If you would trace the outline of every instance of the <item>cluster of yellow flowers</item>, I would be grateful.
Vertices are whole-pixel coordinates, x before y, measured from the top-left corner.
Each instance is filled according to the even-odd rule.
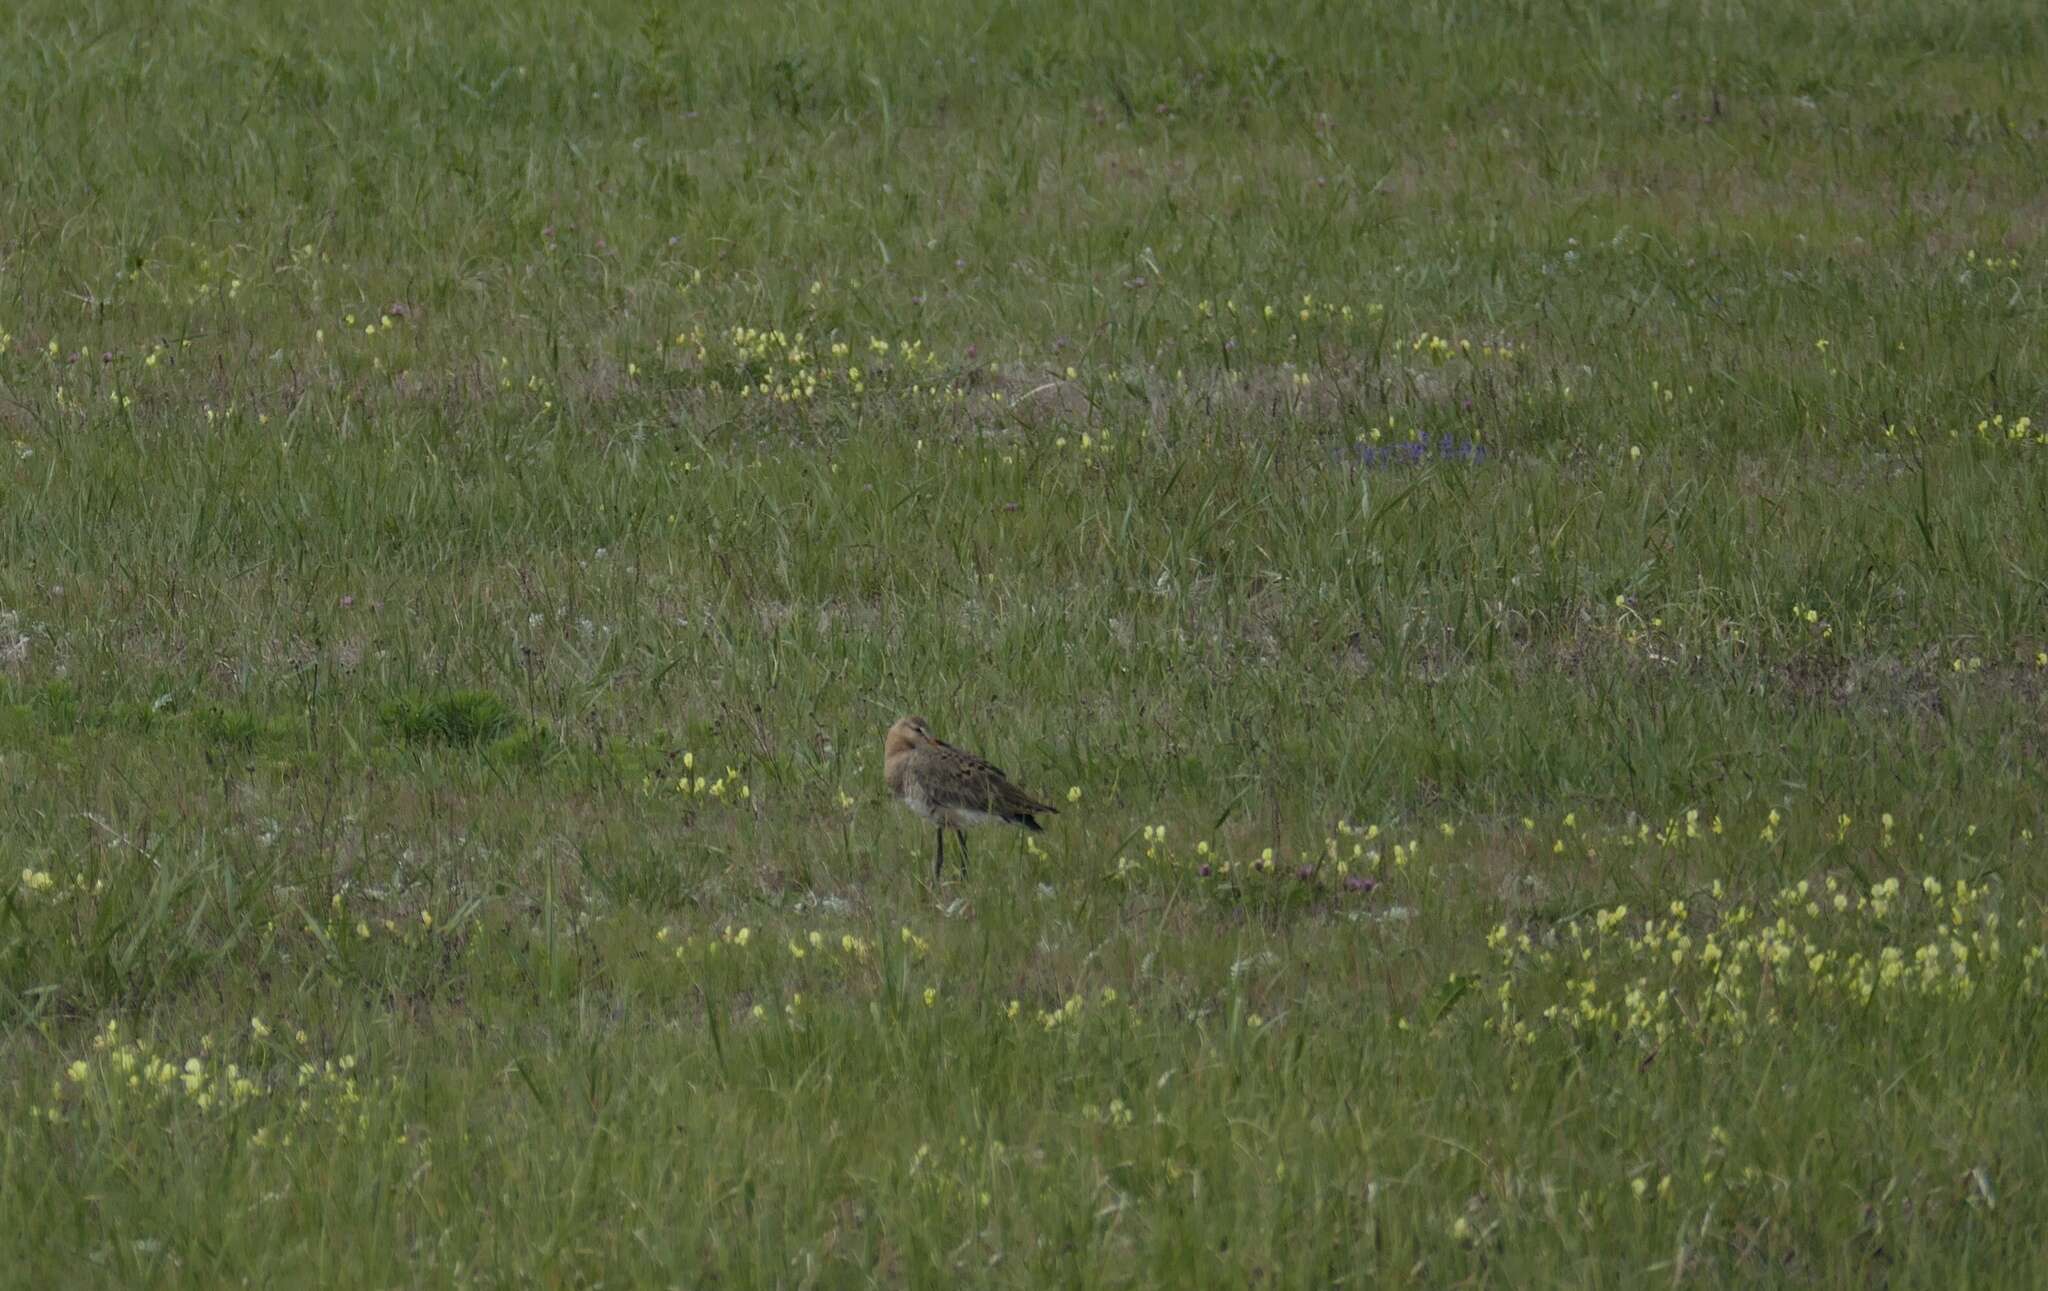
[[[2008,418],[2003,412],[1978,420],[1972,425],[1950,425],[1945,436],[1951,441],[1959,442],[1969,440],[1986,444],[2003,444],[2017,446],[2048,446],[2048,430],[2037,429],[2030,416],[2022,415]],[[1924,434],[1918,427],[1886,424],[1882,437],[1892,440],[1919,440],[1937,436]]]
[[[1297,307],[1268,303],[1255,309],[1247,305],[1242,312],[1235,298],[1225,298],[1220,308],[1210,299],[1204,298],[1197,302],[1193,311],[1197,319],[1213,321],[1220,317],[1255,317],[1268,322],[1287,320],[1297,323],[1307,323],[1318,320],[1332,321],[1349,326],[1357,317],[1378,318],[1385,310],[1380,303],[1372,303],[1355,312],[1351,305],[1318,300],[1311,294],[1303,294]]]
[[[894,340],[871,336],[862,347],[844,339],[815,340],[802,331],[737,325],[719,332],[695,328],[677,334],[664,356],[671,365],[736,371],[734,390],[740,397],[765,399],[784,404],[809,402],[823,391],[859,395],[875,390],[907,389],[914,394],[926,393],[930,377],[915,379],[937,367],[939,358],[918,339]],[[724,392],[724,382],[715,379],[708,384],[715,394]],[[629,374],[637,375],[637,365],[629,365]]]
[[[179,256],[180,264],[167,259],[151,259],[132,269],[124,267],[113,272],[114,292],[132,286],[140,294],[152,295],[160,304],[190,306],[212,299],[237,300],[248,279],[259,273],[236,262],[249,259],[244,248],[230,248],[202,253],[195,262],[187,256]],[[293,252],[294,268],[300,264],[300,252]],[[310,256],[311,247],[302,250]]]
[[[1092,1103],[1084,1103],[1080,1110],[1082,1119],[1100,1124],[1112,1129],[1129,1127],[1133,1122],[1136,1115],[1121,1097],[1113,1097],[1105,1107]]]
[[[1084,993],[1077,992],[1070,995],[1056,1008],[1035,1010],[1031,1022],[1045,1031],[1072,1030],[1079,1024],[1090,1005]],[[1107,1010],[1119,1002],[1119,993],[1112,987],[1102,987],[1097,996],[1097,1010]],[[1018,1021],[1024,1016],[1021,1000],[1012,999],[1004,1010],[1007,1020]]]
[[[1824,640],[1833,638],[1833,626],[1831,622],[1824,620],[1819,609],[1796,602],[1792,608],[1792,615],[1795,626],[1803,627]]]
[[[701,944],[695,935],[678,936],[666,925],[656,933],[656,941],[664,947],[673,947],[673,959],[682,960],[700,952],[713,958],[724,952],[748,950],[757,940],[752,926],[735,927],[728,923],[714,933],[706,935]],[[803,961],[815,955],[829,954],[834,947],[850,962],[866,964],[875,949],[870,941],[851,932],[842,933],[835,938],[821,930],[811,929],[801,938],[792,936],[785,939],[786,954],[794,961]],[[901,933],[904,942],[919,959],[929,953],[930,943],[904,926]]]
[[[1410,427],[1405,433],[1396,425],[1390,423],[1385,429],[1375,423],[1366,430],[1359,432],[1354,437],[1356,443],[1369,445],[1418,443],[1427,442],[1430,436],[1420,424]]]
[[[1475,362],[1510,362],[1520,353],[1516,346],[1506,341],[1482,341],[1476,347],[1472,339],[1445,337],[1426,330],[1416,334],[1409,344],[1409,353],[1424,355],[1437,364],[1443,364],[1454,358]]]
[[[798,969],[797,984],[813,983],[873,965],[878,949],[872,941],[853,933],[813,929],[797,934],[760,934],[751,926],[727,924],[700,937],[661,927],[654,939],[678,961],[694,960],[700,965],[741,956],[740,960],[786,983],[776,962],[786,956],[786,966]],[[1004,1019],[1050,1032],[1075,1029],[1091,1011],[1098,1015],[1120,1004],[1132,1009],[1115,987],[1104,986],[1092,992],[1079,988],[1052,1007],[1027,1010],[1023,1001],[1012,998],[1002,1010]],[[924,963],[933,953],[930,939],[905,924],[896,933],[908,963]],[[794,1025],[802,1026],[807,998],[802,990],[791,991],[781,1013]],[[913,998],[927,1009],[936,1008],[945,996],[940,983],[918,987]],[[760,1022],[773,1018],[768,1005],[755,1003],[747,1008],[744,1015]],[[823,979],[808,976],[813,965],[819,965]],[[771,993],[785,988],[771,985]]]
[[[708,779],[702,774],[680,776],[676,782],[676,793],[688,797],[708,797],[714,799],[724,799],[729,796],[735,801],[745,801],[751,797],[751,788],[739,780],[738,769],[728,766],[724,775],[715,779]]]
[[[431,911],[423,908],[400,919],[386,915],[373,918],[373,912],[353,911],[347,894],[338,890],[329,899],[328,935],[338,940],[350,931],[357,941],[368,942],[378,930],[409,945],[422,938],[433,937],[449,929],[438,925]],[[477,923],[470,925],[474,931],[485,931],[488,925]],[[355,917],[351,925],[350,917],[353,912]],[[477,949],[473,941],[471,951]]]
[[[385,339],[393,336],[397,321],[392,313],[378,312],[374,317],[348,312],[341,317],[339,328],[334,337],[335,347],[329,348],[329,336],[326,327],[315,328],[314,343],[328,358],[358,363],[362,357],[368,356],[370,371],[385,371],[387,353],[395,342]],[[500,388],[510,390],[513,384],[509,375],[503,372],[510,361],[500,356]],[[529,392],[542,392],[546,383],[537,376],[529,376],[525,385]],[[364,343],[361,348],[347,349],[342,343],[359,338]],[[542,406],[544,411],[553,409],[553,398],[544,396]]]
[[[31,898],[47,903],[56,903],[79,897],[98,896],[106,890],[105,879],[95,879],[89,885],[82,874],[73,874],[69,883],[62,883],[51,871],[25,866],[19,873],[19,891],[24,898]]]
[[[360,330],[363,336],[373,338],[392,331],[395,325],[393,317],[388,314],[380,314],[375,321],[363,320]],[[345,334],[355,332],[358,325],[358,316],[353,313],[345,313],[342,320],[342,327]],[[325,342],[325,329],[318,329],[315,334],[316,342]]]
[[[942,1151],[927,1143],[919,1143],[910,1158],[906,1173],[913,1186],[949,1203],[968,1205],[978,1212],[985,1211],[991,1206],[995,1190],[1001,1189],[1017,1168],[1030,1160],[1022,1154],[1014,1158],[1001,1139],[992,1139],[972,1146],[964,1135],[957,1142],[957,1162],[951,1166],[944,1164]]]
[[[161,1053],[149,1037],[129,1037],[117,1020],[109,1020],[92,1039],[89,1054],[64,1063],[61,1076],[52,1081],[49,1103],[35,1112],[51,1124],[88,1120],[106,1122],[143,1116],[233,1115],[237,1129],[256,1123],[249,1136],[252,1146],[291,1146],[295,1135],[326,1125],[345,1135],[368,1126],[353,1053],[322,1059],[314,1056],[312,1041],[304,1030],[288,1031],[252,1016],[247,1033],[221,1044],[210,1034],[201,1037],[200,1052],[182,1057]],[[221,1053],[232,1044],[242,1051],[235,1060]]]
[[[1330,329],[1346,332],[1359,320],[1377,320],[1385,316],[1384,306],[1376,302],[1359,308],[1302,294],[1297,304],[1273,303],[1241,306],[1234,298],[1226,298],[1219,304],[1207,298],[1195,302],[1193,328],[1229,350],[1243,343],[1292,348],[1308,342],[1319,347],[1329,345]],[[1511,364],[1522,357],[1521,349],[1513,342],[1498,338],[1459,336],[1422,328],[1411,336],[1393,341],[1394,353],[1405,352],[1439,367],[1457,360],[1470,365]],[[1291,383],[1302,387],[1312,384],[1312,373],[1285,364]]]
[[[1133,882],[1147,871],[1192,871],[1197,878],[1226,880],[1245,875],[1269,876],[1284,873],[1305,883],[1333,881],[1355,891],[1370,891],[1377,883],[1366,876],[1387,868],[1404,869],[1422,858],[1423,839],[1418,835],[1405,842],[1389,839],[1383,844],[1379,825],[1356,826],[1341,820],[1335,824],[1335,835],[1326,836],[1319,851],[1301,851],[1289,859],[1269,845],[1248,858],[1230,859],[1211,840],[1198,840],[1191,851],[1183,852],[1169,844],[1167,825],[1157,824],[1142,827],[1143,856],[1118,855],[1113,877]],[[1446,841],[1456,836],[1456,826],[1444,821],[1436,829]]]
[[[1680,395],[1677,387],[1653,378],[1649,384],[1649,394],[1653,405],[1669,405],[1675,402]],[[1689,397],[1696,393],[1696,388],[1691,384],[1685,384],[1683,393]]]
[[[2021,266],[2022,260],[2016,253],[2004,257],[1988,256],[1980,257],[1975,250],[1968,250],[1965,256],[1966,265],[1992,272],[2007,272],[2016,270]]]
[[[1099,451],[1106,451],[1111,447],[1112,437],[1107,430],[1094,433],[1082,432],[1071,443],[1074,448],[1084,456]],[[1071,445],[1067,436],[1057,436],[1054,441],[1054,448],[1060,450],[1066,449]]]
[[[682,774],[673,781],[673,792],[684,798],[704,802],[736,803],[751,801],[751,788],[744,782],[738,769],[728,764],[721,775],[707,775],[693,752],[686,751],[681,755],[680,763]],[[655,792],[657,785],[656,776],[649,774],[643,778],[642,791],[648,793]]]
[[[1545,1028],[1621,1037],[1652,1049],[1675,1039],[1740,1043],[1763,1029],[1843,1019],[1843,1009],[1909,1000],[1968,1001],[1994,979],[2003,997],[2036,998],[2048,984],[2048,947],[2033,944],[2014,960],[1989,887],[1958,878],[1945,884],[1930,875],[1910,885],[1895,876],[1861,887],[1830,875],[1789,885],[1767,903],[1728,903],[1718,880],[1710,893],[1711,913],[1697,913],[1682,899],[1671,900],[1662,913],[1637,918],[1623,905],[1568,922],[1537,937],[1499,925],[1486,939],[1499,968],[1489,1026],[1518,1044],[1532,1043]],[[1898,1017],[1890,1010],[1867,1015],[1882,1022]]]

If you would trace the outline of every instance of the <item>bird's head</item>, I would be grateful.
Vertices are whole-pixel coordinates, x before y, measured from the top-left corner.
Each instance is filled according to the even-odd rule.
[[[896,721],[887,732],[884,756],[889,757],[930,745],[935,740],[924,718],[916,716],[905,716]]]

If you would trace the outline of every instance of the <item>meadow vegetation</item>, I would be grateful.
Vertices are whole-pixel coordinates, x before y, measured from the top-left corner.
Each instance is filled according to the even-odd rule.
[[[2041,1285],[2048,1280],[2042,771],[2048,759],[2047,13],[2026,0],[1137,4],[428,5],[25,0],[0,19],[0,1202],[0,1264],[34,1285]],[[972,875],[931,882],[928,830],[882,794],[881,732],[911,712],[1061,806],[1044,835],[978,834]]]

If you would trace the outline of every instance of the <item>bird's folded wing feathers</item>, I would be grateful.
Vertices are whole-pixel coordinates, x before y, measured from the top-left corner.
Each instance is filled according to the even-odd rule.
[[[989,806],[1001,812],[1057,812],[1057,808],[1036,799],[1009,781],[1003,770],[985,759],[935,739],[934,744],[942,753],[949,766],[964,782],[973,783],[979,793],[986,795]]]
[[[999,779],[1007,779],[1006,772],[987,760],[941,740],[933,739],[932,744],[963,772],[991,774]]]

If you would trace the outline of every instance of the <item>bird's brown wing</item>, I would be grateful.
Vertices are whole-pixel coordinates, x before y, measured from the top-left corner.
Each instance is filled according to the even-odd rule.
[[[999,779],[1007,779],[1006,773],[989,761],[933,736],[931,744],[941,750],[948,761],[965,773],[980,772],[990,774]]]
[[[1059,808],[1039,800],[1007,780],[999,781],[1003,809],[1008,813],[1027,815],[1041,812],[1057,814]]]
[[[987,760],[934,738],[933,743],[962,783],[975,785],[978,794],[985,794],[988,808],[1001,815],[1026,814],[1037,812],[1057,813],[1057,808],[1036,799],[1011,782],[1003,770]]]

